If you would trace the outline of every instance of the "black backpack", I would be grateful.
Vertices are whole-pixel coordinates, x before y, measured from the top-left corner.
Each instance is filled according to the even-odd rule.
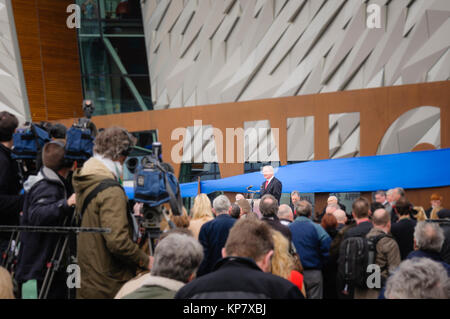
[[[389,235],[384,234],[377,236],[368,238],[364,237],[351,237],[346,239],[341,243],[339,252],[337,277],[341,287],[345,293],[352,290],[356,287],[367,288],[367,279],[370,274],[367,270],[368,265],[375,263],[376,253],[376,247],[379,240]]]

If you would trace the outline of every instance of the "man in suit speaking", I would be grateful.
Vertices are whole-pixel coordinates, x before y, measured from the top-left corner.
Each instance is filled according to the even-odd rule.
[[[274,168],[271,166],[265,166],[264,168],[263,166],[262,174],[266,180],[261,186],[260,195],[261,199],[264,195],[269,194],[273,195],[277,200],[279,205],[282,191],[282,183],[275,177],[274,176]]]

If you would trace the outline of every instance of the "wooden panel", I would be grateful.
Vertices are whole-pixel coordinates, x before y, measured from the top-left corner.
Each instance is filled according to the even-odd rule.
[[[66,7],[74,1],[68,0],[13,0],[13,8],[28,97],[33,121],[51,120],[81,116],[82,90],[76,30],[67,28],[66,23],[67,16]]]

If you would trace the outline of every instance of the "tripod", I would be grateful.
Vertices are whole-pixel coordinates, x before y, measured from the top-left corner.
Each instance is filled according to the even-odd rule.
[[[47,299],[49,291],[54,279],[54,277],[61,267],[61,263],[66,251],[71,234],[67,233],[62,236],[59,236],[58,240],[51,258],[50,262],[47,263],[47,268],[43,283],[39,292],[38,299]],[[72,226],[75,220],[76,212],[72,212],[72,217],[68,226]],[[66,226],[69,219],[67,215],[64,220],[63,225]]]
[[[60,227],[32,226],[0,226],[0,232],[8,232],[17,233],[17,239],[21,231],[28,232],[46,233],[59,234],[63,235],[58,240],[57,244],[53,253],[51,261],[47,265],[47,269],[43,284],[40,290],[38,298],[41,299],[46,299],[54,279],[56,272],[60,269],[62,260],[68,247],[69,240],[69,236],[83,232],[84,233],[108,233],[112,230],[108,228],[71,227],[64,226]],[[66,224],[69,219],[67,216],[63,224]],[[75,213],[71,220],[71,225],[75,217]],[[14,247],[18,247],[17,243]]]

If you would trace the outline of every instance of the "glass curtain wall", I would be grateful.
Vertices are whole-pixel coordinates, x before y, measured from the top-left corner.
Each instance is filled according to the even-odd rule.
[[[76,0],[81,10],[81,26],[78,30],[78,39],[84,99],[93,99],[96,110],[94,115],[100,115],[150,110],[153,108],[145,42],[140,1],[136,0]]]

